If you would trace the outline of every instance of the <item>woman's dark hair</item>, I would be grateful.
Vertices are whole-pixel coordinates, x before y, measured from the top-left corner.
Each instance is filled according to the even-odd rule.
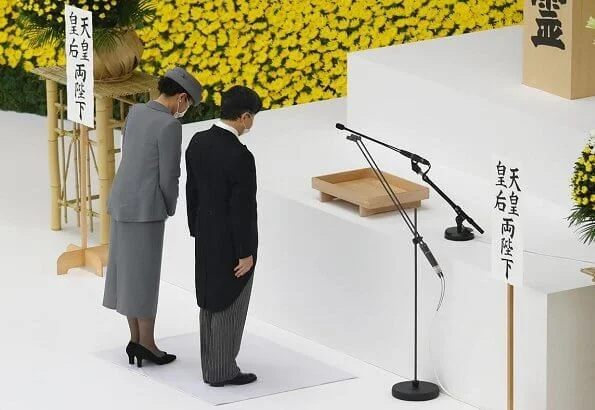
[[[162,77],[158,83],[158,89],[161,94],[165,94],[166,96],[171,97],[177,94],[182,93],[186,93],[190,99],[191,98],[188,92],[174,80],[168,77]]]
[[[262,103],[260,98],[256,92],[249,88],[242,86],[234,86],[222,94],[221,111],[220,118],[226,120],[235,120],[245,113],[248,112],[254,115],[258,113],[262,108]]]

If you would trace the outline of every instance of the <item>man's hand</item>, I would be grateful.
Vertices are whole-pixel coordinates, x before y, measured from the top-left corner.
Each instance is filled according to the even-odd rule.
[[[238,264],[234,269],[234,275],[238,278],[242,277],[243,276],[251,270],[254,265],[254,263],[253,256],[249,256],[249,257],[241,259],[240,259]]]

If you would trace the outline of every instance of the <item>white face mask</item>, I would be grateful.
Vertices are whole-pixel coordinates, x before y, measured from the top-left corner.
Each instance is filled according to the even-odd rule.
[[[186,109],[182,112],[179,112],[179,108],[181,100],[182,99],[178,100],[178,105],[177,110],[173,115],[173,117],[177,119],[181,118],[185,115],[188,110],[190,105],[188,104]]]

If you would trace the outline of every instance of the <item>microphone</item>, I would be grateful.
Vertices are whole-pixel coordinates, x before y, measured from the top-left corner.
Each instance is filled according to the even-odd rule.
[[[443,273],[441,268],[426,243],[422,240],[419,242],[419,246],[422,251],[430,264],[435,271],[438,277],[441,278],[443,277]]]
[[[397,152],[399,152],[404,156],[411,159],[412,161],[421,163],[422,164],[430,166],[430,162],[424,158],[410,152],[403,150],[401,150]]]
[[[426,159],[418,155],[405,150],[400,149],[382,142],[374,139],[352,130],[346,127],[340,123],[336,123],[335,127],[340,130],[346,130],[355,134],[347,137],[348,140],[352,141],[356,141],[361,139],[361,137],[377,143],[399,153],[415,162],[430,166],[430,162]]]

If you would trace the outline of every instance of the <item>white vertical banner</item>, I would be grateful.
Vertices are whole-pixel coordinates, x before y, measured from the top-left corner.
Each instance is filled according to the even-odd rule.
[[[491,182],[492,188],[492,273],[495,278],[515,286],[522,286],[524,281],[523,253],[524,249],[523,234],[523,221],[522,216],[524,201],[523,195],[524,191],[522,179],[522,169],[520,164],[499,156],[492,156],[492,178]]]
[[[67,78],[68,120],[94,128],[94,88],[93,65],[93,40],[92,13],[66,4],[64,17],[66,34],[65,43]]]

